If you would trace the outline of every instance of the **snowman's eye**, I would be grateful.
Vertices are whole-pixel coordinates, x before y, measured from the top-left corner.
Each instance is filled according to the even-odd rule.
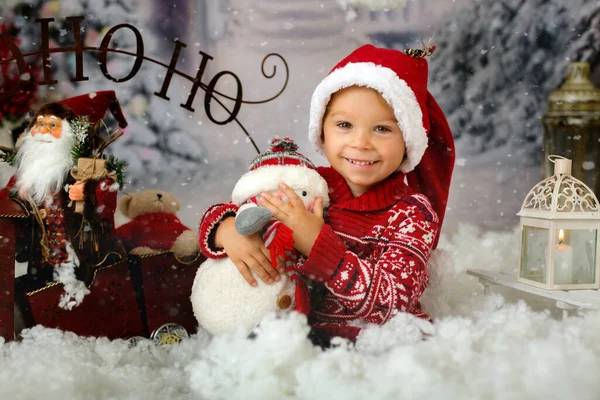
[[[307,192],[305,191],[303,191],[302,194],[302,196],[307,196]]]

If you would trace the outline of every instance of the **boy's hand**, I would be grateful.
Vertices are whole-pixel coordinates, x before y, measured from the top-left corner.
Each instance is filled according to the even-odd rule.
[[[259,201],[261,205],[269,209],[272,213],[274,218],[280,221],[293,231],[293,237],[295,241],[294,247],[304,255],[308,256],[324,224],[323,213],[323,202],[321,197],[317,198],[313,206],[312,212],[307,209],[298,194],[288,186],[283,183],[279,186],[282,191],[289,199],[289,203],[286,203],[280,199],[268,193],[262,193]]]
[[[251,235],[245,236],[238,233],[235,227],[235,217],[229,217],[222,221],[215,234],[215,245],[224,249],[229,257],[236,266],[238,270],[250,285],[255,286],[258,284],[251,273],[252,270],[266,285],[280,280],[279,272],[271,265],[270,258],[270,252],[266,248],[260,234],[256,233]]]

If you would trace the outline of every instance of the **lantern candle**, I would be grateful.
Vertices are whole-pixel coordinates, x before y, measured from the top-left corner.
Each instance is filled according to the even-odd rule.
[[[564,241],[565,235],[564,230],[560,229],[559,232],[559,243],[556,245],[554,263],[554,284],[566,284],[573,283],[573,279],[572,275],[573,271],[573,247],[567,244],[561,243]]]

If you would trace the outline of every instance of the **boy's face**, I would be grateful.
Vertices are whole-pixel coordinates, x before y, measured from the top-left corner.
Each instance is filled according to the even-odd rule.
[[[325,154],[332,167],[343,176],[355,197],[364,193],[371,187],[385,179],[397,170],[403,160],[405,152],[405,142],[392,109],[379,93],[372,89],[363,87],[353,86],[337,92],[332,96],[323,122],[324,146]]]

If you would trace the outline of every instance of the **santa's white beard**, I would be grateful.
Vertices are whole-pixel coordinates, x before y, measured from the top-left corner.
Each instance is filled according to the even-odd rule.
[[[21,139],[19,145],[19,149],[17,153],[16,189],[20,197],[32,200],[36,205],[41,205],[48,195],[62,189],[65,180],[69,171],[73,166],[71,151],[74,140],[67,122],[63,120],[63,131],[59,140],[50,134],[37,134],[33,137],[28,130]]]

